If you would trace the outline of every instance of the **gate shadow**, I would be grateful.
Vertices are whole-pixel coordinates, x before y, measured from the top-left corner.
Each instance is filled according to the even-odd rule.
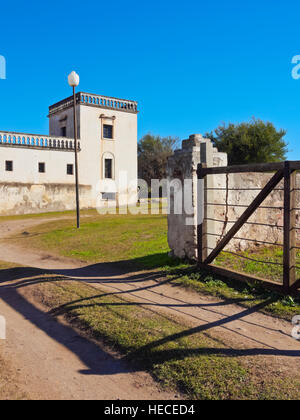
[[[85,282],[112,282],[112,278],[120,274],[121,270],[116,273],[112,264],[95,264],[81,269],[69,270],[45,270],[33,268],[21,267],[10,269],[0,270],[0,283],[1,299],[22,315],[51,338],[64,346],[73,353],[87,366],[86,370],[81,371],[82,374],[101,375],[113,375],[117,373],[126,373],[141,370],[139,361],[143,361],[158,347],[171,342],[216,328],[244,318],[251,314],[261,310],[277,299],[270,298],[259,304],[231,316],[193,328],[188,329],[152,342],[142,347],[138,351],[132,352],[120,359],[115,358],[102,348],[90,340],[79,335],[71,326],[63,325],[48,314],[37,308],[18,292],[20,288],[40,283],[60,280],[69,281],[81,277],[85,277]],[[179,359],[183,357],[207,355],[221,355],[229,357],[262,355],[277,356],[300,357],[300,351],[290,350],[279,350],[271,348],[230,349],[221,348],[179,349],[169,349],[155,352],[155,363],[162,363],[169,360]],[[88,300],[97,297],[127,293],[123,291],[103,294],[74,301],[55,309],[51,314],[58,315],[65,315],[74,308],[89,306]],[[139,282],[158,279],[162,276],[162,272],[154,271],[141,274],[134,274],[122,279],[116,279],[117,282]],[[208,303],[207,306],[226,305],[249,299],[237,299],[230,301],[215,303]],[[139,287],[129,292],[144,290],[160,286],[162,282],[146,287]],[[145,304],[130,302],[123,305],[145,306]],[[98,273],[101,269],[101,279],[95,279],[95,269]],[[186,303],[177,306],[206,306]],[[53,279],[42,277],[48,275],[55,275]],[[167,279],[164,283],[171,283],[173,279]],[[151,368],[151,361],[147,360],[147,366]],[[105,303],[111,306],[117,303]],[[12,284],[7,284],[8,280]]]

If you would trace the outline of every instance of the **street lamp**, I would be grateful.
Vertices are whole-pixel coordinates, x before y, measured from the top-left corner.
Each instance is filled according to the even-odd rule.
[[[79,230],[80,226],[80,217],[79,198],[79,194],[78,173],[78,165],[77,144],[77,123],[76,104],[76,100],[75,89],[79,84],[80,79],[78,74],[74,71],[72,71],[70,75],[68,77],[68,81],[69,85],[73,88],[73,93],[74,115],[74,139],[75,161],[75,171],[76,193],[76,203],[77,223],[77,227]]]

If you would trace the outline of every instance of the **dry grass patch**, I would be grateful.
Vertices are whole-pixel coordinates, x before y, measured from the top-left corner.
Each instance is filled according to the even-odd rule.
[[[117,350],[126,362],[148,371],[165,387],[181,392],[189,398],[200,399],[300,399],[300,382],[283,372],[278,376],[273,375],[263,358],[240,357],[233,351],[228,353],[228,346],[210,333],[200,333],[186,325],[181,320],[161,315],[121,297],[106,293],[89,285],[69,280],[54,279],[50,282],[29,286],[35,298],[47,306],[52,315],[64,317],[81,329],[82,333],[105,344],[115,351]]]
[[[2,352],[1,343],[0,344],[0,400],[28,400],[29,398],[26,392],[24,392],[19,384],[19,374],[15,369],[12,363],[7,360],[1,356]]]

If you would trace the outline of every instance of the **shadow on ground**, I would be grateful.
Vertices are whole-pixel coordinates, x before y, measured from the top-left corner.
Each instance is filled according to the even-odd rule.
[[[67,316],[70,311],[82,307],[90,306],[89,300],[111,295],[117,295],[147,290],[153,290],[164,284],[171,284],[177,278],[166,279],[163,271],[152,271],[129,274],[126,268],[126,260],[118,263],[106,263],[90,265],[82,268],[62,270],[44,270],[36,268],[20,267],[9,269],[0,270],[0,288],[1,298],[9,305],[54,340],[63,345],[77,356],[88,367],[81,374],[102,375],[111,375],[122,372],[131,372],[140,370],[138,361],[147,360],[146,366],[151,368],[151,362],[147,356],[153,349],[169,342],[203,332],[207,332],[217,327],[225,326],[234,321],[243,319],[249,315],[259,311],[277,299],[269,298],[249,309],[241,309],[239,313],[193,328],[184,329],[179,333],[165,337],[160,340],[154,341],[121,359],[111,356],[108,351],[104,350],[104,346],[99,346],[92,341],[79,335],[70,325],[63,325],[58,319],[54,320],[53,315],[57,316],[62,315]],[[28,301],[18,290],[39,283],[57,281],[58,279],[66,281],[73,280],[79,280],[89,283],[103,284],[108,283],[135,283],[137,287],[129,291],[119,291],[99,294],[88,298],[76,300],[53,310],[50,314],[44,312]],[[174,360],[197,355],[221,355],[229,357],[238,356],[255,356],[259,355],[278,356],[300,357],[300,351],[288,350],[280,350],[273,348],[258,347],[247,349],[217,348],[186,349],[182,350],[178,349],[155,352],[155,363],[162,363],[168,360]],[[234,299],[215,303],[195,304],[179,301],[178,304],[166,305],[154,302],[144,303],[130,301],[118,303],[122,305],[126,305],[160,307],[160,306],[176,308],[199,307],[214,308],[244,301],[250,299]],[[151,281],[156,283],[139,287],[139,282]],[[119,305],[115,301],[104,305]],[[152,256],[152,260],[157,257]]]

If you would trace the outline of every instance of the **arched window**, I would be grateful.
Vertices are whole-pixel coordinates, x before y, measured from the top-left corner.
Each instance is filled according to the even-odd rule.
[[[102,164],[103,172],[103,179],[114,179],[115,177],[115,162],[114,155],[111,153],[107,152],[103,154]]]

